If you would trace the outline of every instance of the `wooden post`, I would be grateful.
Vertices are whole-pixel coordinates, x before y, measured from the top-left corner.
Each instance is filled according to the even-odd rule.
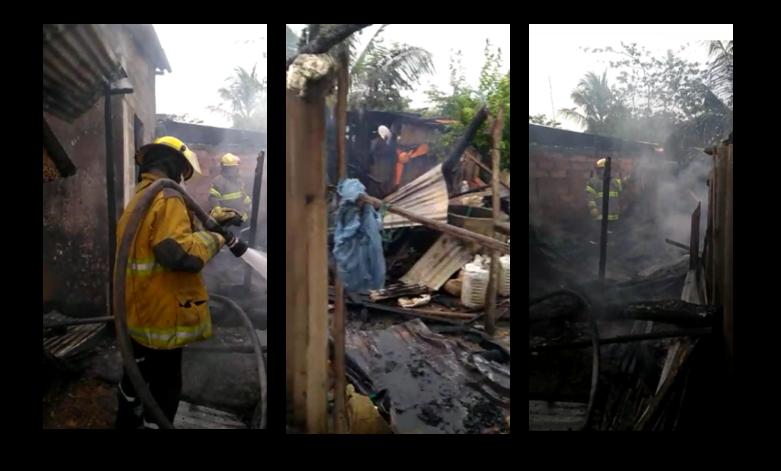
[[[714,287],[714,296],[711,302],[715,305],[724,305],[725,265],[726,241],[726,226],[728,167],[728,155],[721,148],[716,152],[715,163],[715,196],[714,219],[714,276],[715,280]]]
[[[326,393],[328,346],[328,292],[327,215],[325,173],[325,99],[323,93],[314,92],[304,101],[288,91],[286,95],[286,243],[286,383],[288,396],[292,395],[295,421],[299,425],[306,425],[308,433],[321,434],[327,431],[327,397]]]
[[[727,161],[726,200],[726,213],[724,230],[725,240],[725,294],[724,299],[725,313],[724,318],[725,322],[724,329],[726,337],[728,370],[732,380],[733,372],[733,147],[731,144],[725,151],[725,157]]]
[[[606,275],[607,248],[608,238],[609,210],[610,190],[612,186],[612,178],[611,174],[612,166],[612,158],[607,156],[604,171],[603,187],[602,214],[601,228],[600,251],[599,274],[599,279],[604,282]]]
[[[494,227],[499,223],[501,215],[501,207],[499,190],[500,186],[501,150],[501,144],[503,135],[505,114],[504,107],[501,107],[492,129],[493,147],[492,154],[493,168],[492,175],[493,217]],[[492,253],[489,282],[487,296],[486,333],[492,337],[496,335],[496,308],[499,282],[500,260],[500,252],[494,249]]]
[[[345,343],[346,327],[346,311],[344,287],[339,278],[338,267],[335,271],[335,305],[333,329],[334,349],[333,369],[335,377],[334,396],[335,403],[334,420],[334,430],[336,434],[347,434],[346,399],[346,372],[345,363],[346,347]],[[346,135],[347,119],[347,103],[349,83],[349,52],[345,47],[339,57],[337,109],[337,145],[339,180],[341,182],[347,179]]]

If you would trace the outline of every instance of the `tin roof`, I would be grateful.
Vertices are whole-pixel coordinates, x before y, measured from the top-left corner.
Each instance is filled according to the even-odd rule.
[[[43,24],[43,110],[67,121],[71,122],[95,105],[103,94],[108,84],[125,76],[118,58],[103,39],[99,24]]]

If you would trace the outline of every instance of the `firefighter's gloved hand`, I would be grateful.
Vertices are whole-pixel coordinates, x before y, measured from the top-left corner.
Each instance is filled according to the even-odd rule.
[[[591,216],[594,218],[600,218],[600,214],[598,210],[599,209],[593,208],[591,210]]]
[[[248,245],[236,237],[229,233],[229,237],[226,240],[226,246],[230,249],[231,253],[238,258],[242,258],[248,249]]]
[[[213,218],[223,227],[240,226],[243,221],[242,215],[238,212],[231,209],[215,208],[211,213],[212,218]]]

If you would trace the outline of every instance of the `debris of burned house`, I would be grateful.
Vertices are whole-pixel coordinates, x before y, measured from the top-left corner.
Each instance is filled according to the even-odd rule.
[[[659,264],[624,279],[594,280],[593,270],[583,268],[594,261],[582,258],[576,250],[578,234],[573,226],[563,226],[556,237],[533,217],[530,197],[529,260],[530,287],[529,430],[649,431],[654,430],[728,430],[732,428],[731,355],[732,250],[731,246],[732,146],[725,146],[715,153],[710,201],[686,198],[693,211],[680,229],[690,234],[686,244],[667,240],[668,251]],[[614,256],[614,264],[636,267],[639,259],[647,264],[649,245],[638,244],[636,260]],[[700,207],[705,204],[710,207],[703,255],[700,230]],[[644,229],[662,242],[664,231],[646,224]],[[668,191],[681,180],[663,181],[664,173],[657,174]],[[617,234],[613,236],[638,241],[637,235]],[[618,240],[612,253],[625,249]],[[556,291],[562,285],[578,292]],[[576,242],[562,243],[568,236]]]
[[[115,236],[116,218],[130,198],[136,176],[134,157],[136,146],[152,140],[155,117],[155,71],[170,71],[170,66],[151,25],[132,25],[44,24],[43,29],[43,122],[44,172],[43,203],[43,237],[44,283],[49,285],[44,291],[44,313],[56,309],[67,315],[91,317],[105,315],[109,310],[108,294]]]

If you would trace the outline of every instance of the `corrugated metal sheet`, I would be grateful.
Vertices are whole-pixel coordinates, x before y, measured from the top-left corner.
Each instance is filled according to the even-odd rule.
[[[43,110],[67,121],[72,122],[96,104],[104,92],[106,85],[125,76],[119,60],[104,40],[99,25],[89,24],[43,24]]]
[[[237,416],[217,410],[181,402],[174,423],[175,429],[210,429],[225,430],[246,429],[248,428]]]
[[[421,284],[437,292],[459,269],[472,260],[472,256],[467,246],[458,239],[448,235],[443,235],[434,245],[402,279],[401,281],[408,284]]]
[[[586,404],[553,402],[533,401],[529,401],[529,431],[576,431],[581,428],[585,419],[587,408]]]
[[[447,185],[442,172],[442,166],[440,164],[414,181],[401,188],[395,193],[386,198],[385,202],[427,218],[443,223],[447,223],[448,219],[449,195]],[[388,213],[383,220],[385,229],[416,226],[420,226],[400,216]]]
[[[97,338],[100,333],[106,328],[105,324],[99,324],[95,325],[88,325],[69,327],[64,329],[62,334],[43,338],[43,348],[58,359],[67,359],[78,353],[82,353],[92,345],[91,341]],[[64,322],[71,319],[57,313],[51,313],[43,317],[45,322]]]

